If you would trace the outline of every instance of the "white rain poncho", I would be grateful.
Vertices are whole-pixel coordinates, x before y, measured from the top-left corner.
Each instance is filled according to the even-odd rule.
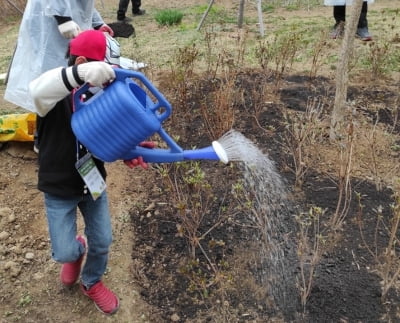
[[[69,40],[63,37],[59,31],[57,22],[54,16],[58,16],[69,17],[78,24],[81,30],[91,29],[104,23],[99,13],[94,7],[94,0],[28,0],[21,23],[18,38],[17,45],[10,69],[7,86],[4,97],[8,101],[16,105],[31,111],[35,111],[32,99],[29,97],[28,88],[29,82],[48,70],[56,67],[68,65],[65,57],[68,47]]]
[[[324,5],[329,6],[346,5],[351,5],[353,1],[354,0],[324,0]],[[364,2],[372,3],[375,1],[373,0],[364,0]]]

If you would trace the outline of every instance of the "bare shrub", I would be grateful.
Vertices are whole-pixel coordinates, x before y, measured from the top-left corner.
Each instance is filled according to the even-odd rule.
[[[215,41],[216,37],[215,33],[209,32],[205,33],[205,42],[206,46],[205,59],[207,63],[207,73],[212,80],[220,76],[226,79],[233,77],[239,71],[242,69],[246,49],[248,32],[246,29],[242,29],[234,36],[233,36],[236,42],[234,49],[229,50],[222,48]]]
[[[397,93],[397,96],[394,102],[393,107],[389,107],[389,111],[391,112],[392,120],[391,132],[393,132],[395,130],[399,123],[400,109],[400,93]]]
[[[347,137],[337,142],[338,152],[339,156],[337,180],[338,194],[338,199],[335,211],[330,220],[330,224],[334,230],[340,229],[349,211],[352,197],[351,178],[353,164],[354,150],[354,133],[355,127],[353,121],[350,121],[346,130]]]
[[[191,258],[195,259],[196,249],[198,248],[202,251],[205,257],[209,259],[204,249],[200,243],[222,220],[220,212],[214,225],[206,232],[201,233],[199,230],[205,215],[212,209],[211,206],[214,196],[210,185],[205,178],[205,174],[200,167],[200,162],[193,162],[176,163],[168,165],[159,165],[157,169],[167,185],[172,202],[177,212],[178,223],[177,226],[177,236],[184,237],[188,240]],[[213,266],[212,262],[210,260],[210,266]]]
[[[221,83],[219,87],[215,92],[211,93],[211,100],[209,99],[201,105],[201,113],[207,130],[211,139],[216,139],[220,137],[225,133],[232,128],[235,119],[234,104],[239,94],[235,88],[234,81],[235,80],[231,79],[226,82]]]
[[[322,99],[318,97],[308,99],[305,112],[295,113],[291,113],[288,109],[284,114],[286,122],[284,137],[284,149],[288,150],[293,159],[294,166],[292,170],[295,175],[295,187],[301,187],[305,176],[310,166],[312,166],[315,147],[315,143],[321,141],[321,126],[324,103]]]
[[[318,207],[314,206],[310,208],[308,213],[302,213],[295,217],[299,228],[298,233],[298,243],[297,252],[300,268],[300,274],[297,282],[300,293],[301,303],[305,312],[307,300],[311,292],[315,270],[326,247],[324,247],[326,238],[321,234],[320,227],[320,218],[324,215],[325,211]]]
[[[273,60],[275,65],[274,69],[275,73],[275,85],[278,90],[281,83],[284,73],[288,71],[292,66],[297,53],[300,48],[302,40],[299,32],[292,32],[283,34],[280,38],[275,40],[276,50]]]
[[[389,136],[389,132],[393,130],[392,125],[385,125],[380,121],[379,111],[375,112],[374,117],[369,118],[363,123],[363,127],[358,132],[356,141],[363,144],[357,146],[357,152],[359,168],[363,170],[365,174],[365,176],[373,180],[377,191],[382,191],[382,190],[388,182],[392,182],[392,179],[399,173],[400,165],[395,163],[392,152],[397,150],[396,141],[396,137]]]
[[[400,222],[400,196],[399,191],[395,191],[394,196],[394,203],[390,206],[391,212],[391,217],[388,226],[385,222],[382,212],[382,206],[378,206],[375,210],[376,215],[375,236],[374,241],[366,241],[364,234],[363,209],[361,194],[357,194],[358,202],[358,212],[357,216],[359,228],[363,243],[369,252],[374,258],[377,265],[377,271],[382,280],[381,284],[382,288],[382,299],[385,299],[389,291],[399,279],[400,275],[400,260],[398,256],[398,246],[400,242],[399,232]],[[378,237],[383,235],[378,233],[381,231],[386,232],[389,237],[386,247],[382,250],[378,249]]]
[[[385,75],[388,71],[390,59],[389,59],[392,52],[392,46],[390,42],[385,42],[381,43],[375,42],[369,43],[369,52],[367,57],[367,61],[370,66],[371,77],[374,79],[378,79]]]
[[[378,156],[380,144],[377,137],[377,126],[379,119],[378,115],[376,120],[370,132],[366,132],[367,141],[369,148],[370,155],[370,159],[365,163],[367,168],[371,171],[372,176],[373,176],[376,188],[378,191],[382,190],[383,183],[380,174],[380,166],[378,160]]]
[[[255,54],[258,60],[258,62],[261,68],[265,70],[269,67],[268,66],[271,62],[274,55],[274,49],[271,45],[271,43],[267,40],[263,39],[258,42],[258,46],[256,47]]]
[[[274,36],[273,40],[264,40],[259,42],[255,53],[261,67],[265,70],[271,65],[271,70],[275,77],[275,87],[278,89],[284,74],[293,64],[296,54],[299,50],[301,45],[301,38],[299,33],[293,32],[283,34]]]
[[[398,248],[399,242],[398,232],[400,220],[400,196],[398,192],[395,195],[395,202],[392,208],[393,217],[391,220],[391,224],[389,232],[389,240],[386,249],[384,253],[384,263],[381,265],[382,269],[383,286],[382,297],[385,298],[389,290],[394,284],[398,279],[400,275],[400,263],[399,258],[396,251]]]
[[[227,264],[222,260],[217,262],[209,255],[208,251],[216,247],[224,247],[224,242],[212,239],[208,239],[208,244],[205,238],[225,219],[222,210],[218,210],[214,216],[213,214],[214,221],[205,232],[201,232],[200,228],[203,224],[204,218],[213,209],[212,205],[214,198],[211,185],[205,178],[205,174],[201,168],[199,162],[186,162],[167,165],[159,165],[157,169],[166,184],[172,204],[177,212],[176,219],[177,236],[185,238],[188,243],[190,258],[181,269],[181,273],[185,275],[190,281],[189,288],[193,291],[199,291],[202,296],[206,297],[211,286],[218,284],[221,280],[226,279],[224,274]],[[201,253],[206,260],[205,262],[198,258],[197,251]]]
[[[177,97],[176,98],[177,108],[180,108],[184,112],[188,111],[187,105],[189,93],[189,85],[193,82],[194,78],[194,69],[195,63],[199,55],[199,51],[194,44],[183,48],[179,48],[173,59],[171,63],[171,75],[170,82],[173,88],[175,88]]]
[[[323,64],[322,59],[322,55],[323,51],[326,47],[327,41],[326,42],[327,37],[326,33],[323,29],[320,33],[316,43],[315,44],[312,48],[311,56],[312,56],[311,66],[309,74],[309,76],[311,80],[316,78],[319,69],[322,65]]]

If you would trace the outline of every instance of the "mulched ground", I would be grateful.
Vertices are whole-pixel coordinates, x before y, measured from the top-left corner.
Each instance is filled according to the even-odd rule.
[[[374,271],[375,259],[367,249],[360,235],[360,217],[361,215],[364,240],[381,253],[388,240],[388,232],[376,224],[376,207],[382,206],[382,219],[388,224],[393,193],[389,187],[377,192],[374,183],[363,180],[353,179],[352,188],[361,194],[364,207],[361,213],[354,193],[351,209],[336,244],[325,252],[316,270],[313,286],[304,313],[299,301],[287,314],[275,303],[271,294],[257,278],[258,273],[253,257],[257,252],[256,234],[245,214],[233,211],[239,209],[230,193],[230,186],[242,175],[237,167],[216,166],[210,162],[202,162],[202,167],[216,197],[208,207],[198,232],[205,232],[214,226],[218,212],[223,206],[232,210],[231,216],[223,220],[204,240],[202,244],[215,264],[226,264],[227,268],[220,267],[220,272],[228,275],[221,278],[220,284],[213,284],[205,290],[194,284],[202,277],[206,283],[213,275],[203,254],[198,249],[194,258],[190,261],[188,241],[179,236],[177,225],[179,218],[177,208],[170,204],[168,187],[162,179],[153,185],[147,206],[155,201],[153,208],[135,207],[131,213],[136,235],[132,256],[145,266],[134,268],[137,282],[141,287],[141,296],[156,308],[155,312],[167,321],[188,322],[264,322],[268,321],[319,322],[385,322],[398,320],[400,299],[397,290],[391,290],[384,301],[381,296],[380,278]],[[259,111],[258,124],[253,117],[257,108],[254,93],[261,90],[256,87],[266,82],[273,82],[272,78],[256,72],[250,72],[237,76],[237,87],[245,90],[245,104],[235,107],[239,113],[234,128],[253,141],[275,161],[279,169],[289,158],[283,154],[280,144],[284,125],[281,110],[282,106],[304,111],[307,98],[311,95],[327,95],[333,97],[333,86],[328,79],[313,80],[312,87],[305,76],[291,76],[285,79],[277,100],[264,103],[264,108]],[[317,170],[311,171],[304,181],[302,194],[294,202],[301,210],[308,210],[310,205],[317,205],[329,211],[335,210],[338,193],[331,180]],[[210,83],[206,80],[201,81],[191,91],[190,127],[174,127],[174,136],[179,128],[181,145],[203,147],[210,140],[202,134],[206,133],[198,107],[192,103],[210,95]],[[387,100],[392,103],[396,94],[381,88],[380,100]],[[281,171],[289,187],[293,185],[292,173]],[[356,87],[350,90],[350,95],[356,97],[362,91]],[[181,123],[175,111],[174,124],[187,124],[187,120]],[[293,262],[293,272],[299,273],[298,264]],[[296,228],[292,227],[291,239],[295,239]],[[394,122],[389,118],[382,118],[381,122]],[[174,93],[171,88],[171,95],[164,93],[170,99]],[[274,132],[264,130],[269,127],[274,128]],[[170,172],[180,170],[172,166]],[[219,245],[215,242],[223,240],[224,244]],[[368,100],[378,99],[371,95]],[[265,128],[260,130],[259,124]]]

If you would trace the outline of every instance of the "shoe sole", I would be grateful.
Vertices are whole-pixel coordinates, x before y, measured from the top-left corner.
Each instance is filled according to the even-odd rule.
[[[371,36],[367,37],[362,37],[358,35],[356,35],[356,37],[363,41],[372,41],[372,37]]]
[[[96,303],[92,300],[97,310],[101,312],[103,314],[107,315],[111,315],[115,314],[118,310],[120,305],[119,303],[119,299],[118,298],[118,302],[117,306],[112,312],[108,313],[105,312],[100,309]],[[90,300],[90,297],[86,295],[84,296],[87,296]]]

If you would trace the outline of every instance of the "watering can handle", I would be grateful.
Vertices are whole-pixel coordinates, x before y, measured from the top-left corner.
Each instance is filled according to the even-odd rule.
[[[160,108],[164,108],[164,111],[155,115],[159,120],[161,122],[167,118],[170,114],[172,109],[170,104],[152,83],[145,77],[143,73],[126,69],[119,68],[115,68],[116,80],[119,81],[123,81],[127,78],[132,78],[140,80],[143,84],[154,96],[158,101],[155,105],[148,108],[154,112],[160,109]]]
[[[154,112],[161,108],[164,108],[164,111],[160,113],[155,113],[156,118],[161,122],[167,118],[170,114],[172,110],[171,105],[149,80],[145,77],[142,73],[130,70],[118,68],[115,68],[116,79],[113,81],[125,81],[126,78],[134,78],[139,79],[154,96],[158,101],[155,105],[148,108],[153,112]],[[85,93],[91,86],[87,83],[86,83],[76,90],[74,94],[74,104],[76,111],[82,106],[81,99],[81,95]]]
[[[74,92],[73,96],[74,106],[75,110],[77,110],[81,107],[82,103],[81,100],[81,96],[86,92],[87,92],[90,87],[89,83],[85,83]]]

